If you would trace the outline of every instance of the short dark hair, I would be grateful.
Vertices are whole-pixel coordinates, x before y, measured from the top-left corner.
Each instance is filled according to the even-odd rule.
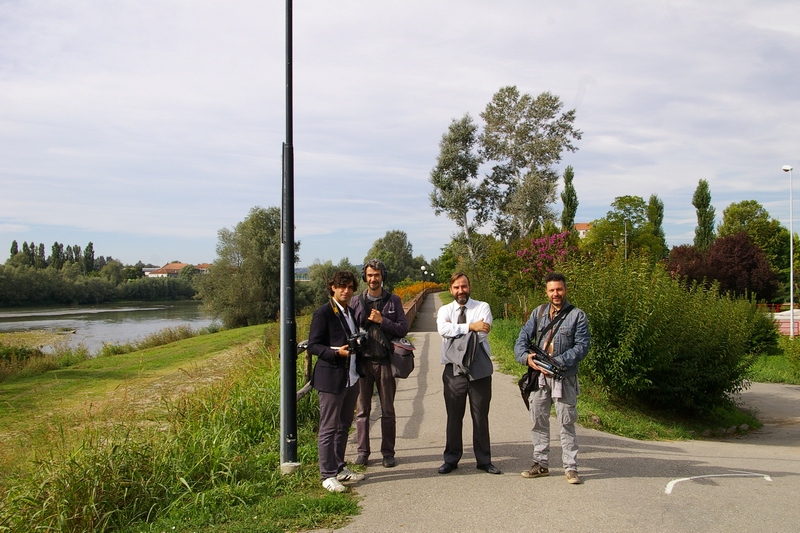
[[[472,286],[471,285],[469,278],[466,273],[462,271],[458,271],[453,274],[450,278],[449,283],[449,287],[453,287],[452,286],[458,278],[463,277],[467,278],[468,285]]]
[[[562,282],[566,288],[566,280],[565,276],[561,273],[555,272],[550,272],[545,276],[544,281],[545,285],[550,282]]]
[[[351,285],[355,293],[358,286],[357,278],[353,272],[345,270],[340,270],[334,274],[329,283],[329,296],[333,296],[333,287],[344,287]]]
[[[380,271],[382,281],[386,282],[388,276],[387,269],[383,261],[376,259],[370,259],[363,265],[362,272],[362,280],[367,282],[366,275],[366,269],[370,268],[377,271]]]

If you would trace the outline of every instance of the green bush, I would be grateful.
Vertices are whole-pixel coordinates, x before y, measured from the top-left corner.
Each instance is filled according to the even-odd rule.
[[[695,286],[686,291],[660,264],[652,265],[647,258],[633,257],[626,261],[620,258],[604,261],[584,261],[565,264],[564,271],[568,278],[569,300],[587,313],[592,337],[591,350],[582,367],[594,381],[615,395],[633,398],[653,407],[677,412],[705,414],[731,402],[730,395],[743,389],[754,346],[769,342],[768,325],[751,301],[744,299],[732,299],[719,295],[715,285],[708,289]]]

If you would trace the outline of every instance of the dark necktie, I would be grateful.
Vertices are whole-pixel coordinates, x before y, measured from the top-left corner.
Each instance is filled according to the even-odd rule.
[[[457,321],[458,324],[462,324],[466,323],[466,307],[461,305],[460,309],[460,313],[458,318]]]

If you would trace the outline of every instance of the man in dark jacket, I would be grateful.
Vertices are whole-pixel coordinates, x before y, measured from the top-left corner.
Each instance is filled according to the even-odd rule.
[[[335,273],[329,285],[330,300],[313,312],[308,341],[308,352],[318,357],[311,379],[312,386],[318,391],[320,411],[318,442],[319,466],[324,488],[331,492],[343,492],[347,489],[341,482],[357,482],[364,478],[363,474],[353,472],[346,467],[344,459],[349,429],[352,423],[359,389],[358,383],[361,364],[359,352],[353,353],[349,348],[349,337],[358,331],[348,304],[357,286],[356,276],[350,271],[340,271]]]
[[[357,464],[366,465],[370,454],[369,429],[373,390],[376,385],[381,409],[381,445],[382,463],[384,467],[390,468],[395,466],[396,419],[394,405],[396,382],[389,359],[389,351],[393,350],[392,339],[404,337],[408,331],[408,322],[399,297],[382,288],[387,274],[385,264],[376,258],[365,262],[362,272],[362,278],[368,286],[364,293],[355,298],[352,305],[356,326],[368,331],[368,335],[364,348],[365,358],[362,365],[363,375],[359,382],[360,391],[357,404],[356,425],[358,448]]]

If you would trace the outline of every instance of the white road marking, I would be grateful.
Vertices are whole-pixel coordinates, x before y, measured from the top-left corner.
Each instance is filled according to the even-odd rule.
[[[707,475],[682,478],[673,480],[668,483],[665,489],[665,494],[671,494],[674,486],[679,482],[705,478],[722,477],[763,477],[767,481],[772,481],[770,475],[748,472],[742,472],[734,474],[725,474]]]

